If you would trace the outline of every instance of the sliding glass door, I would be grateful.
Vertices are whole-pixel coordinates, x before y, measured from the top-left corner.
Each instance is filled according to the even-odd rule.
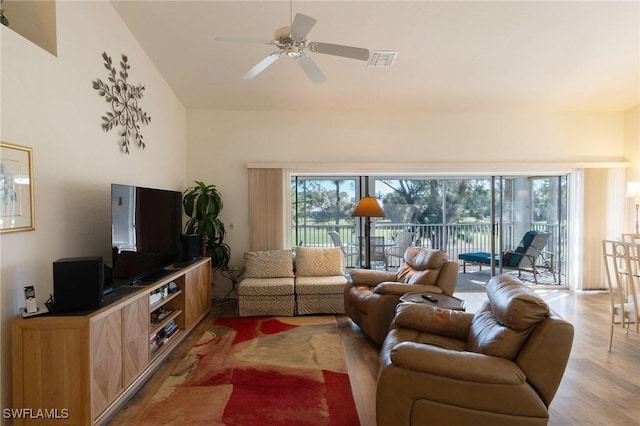
[[[334,246],[330,232],[338,233],[342,244],[350,250],[362,251],[362,219],[350,216],[358,201],[365,194],[372,194],[381,202],[386,218],[372,218],[371,238],[379,242],[382,257],[376,266],[393,270],[403,259],[398,256],[387,256],[391,247],[401,245],[399,240],[410,238],[410,244],[447,251],[450,259],[458,259],[459,254],[480,252],[492,254],[494,259],[506,251],[515,250],[523,236],[529,230],[549,232],[551,236],[544,249],[552,255],[557,279],[545,274],[543,284],[560,284],[566,282],[567,202],[567,176],[492,176],[442,177],[397,175],[393,176],[293,176],[291,182],[292,246]],[[508,271],[495,262],[482,267],[486,279],[495,274]],[[348,257],[347,267],[359,266],[358,256]],[[376,261],[374,249],[372,260]]]
[[[494,207],[492,213],[493,246],[491,252],[501,262],[494,262],[491,266],[491,275],[508,272],[514,269],[505,258],[505,253],[523,250],[529,241],[525,237],[530,231],[547,234],[540,253],[535,260],[537,265],[535,275],[531,273],[523,274],[524,270],[532,269],[524,264],[523,271],[518,271],[518,275],[526,281],[532,281],[537,284],[558,285],[566,283],[567,223],[568,219],[567,204],[567,175],[560,176],[495,176],[491,178],[494,182],[493,187],[492,203]]]
[[[544,251],[553,256],[553,264],[559,283],[564,282],[567,274],[568,234],[568,176],[558,176],[534,177],[529,178],[531,185],[531,228],[551,233],[551,236]]]

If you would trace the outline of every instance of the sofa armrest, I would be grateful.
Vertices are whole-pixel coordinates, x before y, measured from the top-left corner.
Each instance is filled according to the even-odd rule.
[[[351,281],[356,285],[364,285],[373,287],[382,282],[389,281],[396,281],[397,277],[395,273],[391,272],[375,270],[363,269],[357,269],[350,272]]]
[[[414,284],[409,284],[394,282],[382,282],[375,286],[374,292],[378,294],[389,294],[401,296],[408,293],[423,293],[427,292],[442,294],[442,289],[434,285]]]
[[[466,341],[474,315],[466,312],[439,308],[428,305],[411,303],[402,303],[397,306],[393,324],[394,328],[405,328],[415,330],[420,332],[444,336],[464,341]]]
[[[391,360],[394,366],[402,368],[462,381],[491,384],[519,385],[525,382],[526,377],[518,365],[507,359],[472,352],[448,350],[429,345],[412,342],[402,342],[393,347],[391,351]]]
[[[415,292],[420,290],[413,290],[413,285],[390,281],[385,281],[377,284],[374,289],[374,292],[378,294],[386,294],[400,296],[410,292]]]

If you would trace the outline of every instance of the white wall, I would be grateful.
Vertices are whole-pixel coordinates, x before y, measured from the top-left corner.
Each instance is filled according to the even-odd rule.
[[[201,180],[217,185],[222,193],[225,204],[221,217],[225,225],[234,224],[234,230],[228,230],[228,242],[232,249],[232,264],[241,264],[244,251],[249,248],[248,184],[246,164],[250,162],[343,162],[347,163],[414,162],[519,162],[557,162],[619,160],[623,157],[624,137],[624,113],[559,113],[534,111],[384,114],[277,112],[235,112],[188,110],[188,180]],[[227,284],[222,280],[216,280],[223,286]]]
[[[23,285],[35,285],[39,303],[43,303],[52,291],[52,262],[63,257],[103,255],[106,259],[110,254],[110,183],[128,183],[183,191],[186,185],[186,111],[108,2],[57,2],[57,58],[11,30],[0,26],[2,60],[1,79],[2,100],[0,137],[2,141],[32,147],[34,155],[35,231],[4,234],[0,235],[0,279],[1,407],[11,407],[10,320],[19,314],[19,308],[24,305],[22,290]],[[140,106],[151,116],[151,125],[141,127],[147,146],[144,151],[133,145],[130,156],[120,152],[117,131],[104,132],[99,125],[109,106],[92,87],[92,80],[108,77],[101,55],[104,50],[111,55],[118,71],[121,53],[127,54],[131,65],[129,83],[147,86]]]
[[[640,181],[640,105],[625,112],[624,147],[625,155],[631,164],[627,176],[629,181]]]
[[[640,181],[640,106],[636,106],[625,113],[625,118],[624,149],[626,158],[630,161],[630,166],[627,172],[627,182],[634,181]],[[635,233],[635,201],[632,197],[627,200],[627,218],[625,221],[625,233]]]

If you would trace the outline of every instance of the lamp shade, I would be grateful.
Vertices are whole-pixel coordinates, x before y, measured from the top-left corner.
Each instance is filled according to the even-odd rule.
[[[627,188],[626,197],[629,198],[634,198],[640,197],[640,182],[628,182],[627,184]]]
[[[355,208],[352,217],[385,217],[385,213],[380,206],[377,199],[371,196],[366,196],[361,198],[359,202]]]

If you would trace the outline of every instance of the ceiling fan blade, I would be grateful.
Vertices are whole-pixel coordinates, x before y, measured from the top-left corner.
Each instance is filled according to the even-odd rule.
[[[265,44],[274,44],[276,43],[272,40],[265,40],[248,38],[226,37],[218,36],[214,38],[214,40],[220,42],[239,42],[244,43]]]
[[[303,14],[297,13],[290,28],[289,34],[295,39],[304,39],[308,34],[316,23],[317,21],[313,18]]]
[[[295,59],[298,63],[302,69],[313,83],[318,84],[326,81],[326,78],[322,72],[317,66],[313,60],[307,56],[301,55]]]
[[[369,50],[367,49],[335,44],[316,42],[309,43],[311,51],[319,53],[332,55],[366,61],[369,59]]]
[[[251,79],[253,78],[281,57],[283,53],[281,52],[276,52],[269,55],[263,59],[255,65],[248,71],[242,76],[242,79]]]

